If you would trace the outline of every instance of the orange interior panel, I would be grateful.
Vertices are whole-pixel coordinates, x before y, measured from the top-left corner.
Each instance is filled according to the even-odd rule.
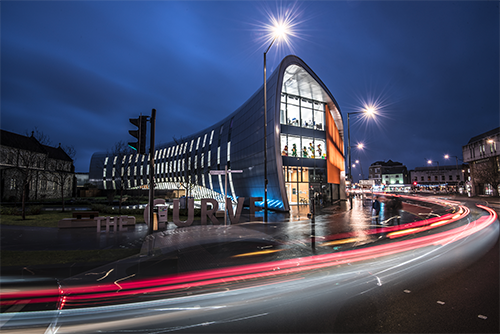
[[[344,154],[344,148],[343,141],[341,137],[338,129],[329,110],[328,105],[326,105],[325,115],[326,117],[326,139],[327,161],[327,183],[340,184],[340,172],[345,170],[344,163],[345,165]]]

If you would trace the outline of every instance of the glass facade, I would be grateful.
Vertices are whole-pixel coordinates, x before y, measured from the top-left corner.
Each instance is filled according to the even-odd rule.
[[[339,109],[332,96],[307,65],[295,56],[287,56],[268,80],[267,151],[268,208],[280,211],[289,211],[289,205],[304,204],[309,201],[311,190],[321,192],[326,187],[335,186],[340,197],[340,177],[342,170],[335,166],[343,166],[343,147],[341,139],[343,135],[343,127]],[[204,130],[186,137],[180,142],[173,142],[156,147],[154,155],[155,163],[155,184],[157,189],[185,190],[188,195],[197,198],[216,198],[222,207],[225,183],[224,175],[211,175],[210,171],[227,169],[242,170],[240,174],[228,174],[227,194],[235,203],[238,197],[264,197],[264,141],[263,92],[261,88],[236,111],[223,120]],[[149,156],[133,154],[117,158],[105,153],[95,153],[91,160],[90,181],[104,189],[118,189],[122,184],[129,189],[148,189]],[[156,132],[163,131],[159,125]],[[255,204],[263,206],[263,202]]]

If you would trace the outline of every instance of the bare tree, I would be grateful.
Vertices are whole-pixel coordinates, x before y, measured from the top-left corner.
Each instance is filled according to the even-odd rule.
[[[29,195],[30,184],[36,181],[36,177],[41,170],[45,167],[47,159],[47,153],[42,144],[49,143],[49,138],[35,128],[31,133],[24,136],[2,131],[2,151],[7,168],[11,173],[10,179],[13,184],[13,189],[21,189],[21,196],[22,219],[26,220],[26,201]]]
[[[125,176],[130,165],[129,160],[125,158],[135,152],[128,146],[128,144],[123,141],[117,141],[114,145],[108,152],[109,155],[115,157],[119,163],[119,167],[117,163],[116,170],[120,179],[119,188],[120,195],[119,206],[119,213],[121,213],[121,208],[123,200],[123,192],[129,187],[125,183]]]
[[[62,202],[62,211],[65,212],[65,188],[68,183],[71,185],[71,182],[74,176],[74,164],[73,164],[76,154],[76,149],[72,146],[61,146],[60,143],[58,148],[46,147],[49,151],[49,158],[52,158],[48,164],[52,166],[47,166],[48,171],[51,176],[52,181],[56,184],[58,189],[60,190],[60,194]]]
[[[499,169],[498,160],[494,158],[490,158],[481,162],[477,162],[473,164],[473,168],[474,182],[477,184],[490,184],[493,189],[493,195],[498,195],[498,187],[500,183],[500,173]]]

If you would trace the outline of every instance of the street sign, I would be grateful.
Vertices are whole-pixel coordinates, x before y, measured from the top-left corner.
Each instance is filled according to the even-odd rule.
[[[227,173],[241,173],[244,171],[242,170],[227,170],[227,172],[224,170],[211,170],[210,173],[212,175],[225,175]]]

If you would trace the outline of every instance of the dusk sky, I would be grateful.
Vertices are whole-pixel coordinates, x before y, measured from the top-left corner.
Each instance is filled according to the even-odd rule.
[[[303,59],[326,85],[338,103],[347,127],[347,112],[361,111],[364,105],[374,103],[379,107],[376,120],[365,121],[351,115],[351,143],[364,142],[363,152],[353,148],[353,161],[360,158],[365,178],[371,163],[381,160],[400,161],[410,169],[426,165],[428,159],[437,160],[440,165],[455,165],[455,158],[444,160],[445,153],[462,159],[462,147],[473,137],[499,126],[499,3],[495,1],[383,1],[319,1],[315,2],[201,1],[117,1],[105,2],[83,1],[17,2],[1,1],[1,129],[25,135],[35,128],[51,138],[52,144],[72,145],[76,150],[76,172],[88,172],[91,155],[99,151],[107,151],[118,141],[133,141],[127,130],[134,129],[128,119],[150,114],[153,107],[157,110],[156,143],[166,143],[206,128],[232,113],[263,85],[263,54],[269,43],[265,38],[265,25],[270,24],[270,17],[291,11],[294,22],[294,36],[290,36],[290,47],[284,44],[274,45],[268,53],[267,70],[269,75],[286,55],[293,54]]]

